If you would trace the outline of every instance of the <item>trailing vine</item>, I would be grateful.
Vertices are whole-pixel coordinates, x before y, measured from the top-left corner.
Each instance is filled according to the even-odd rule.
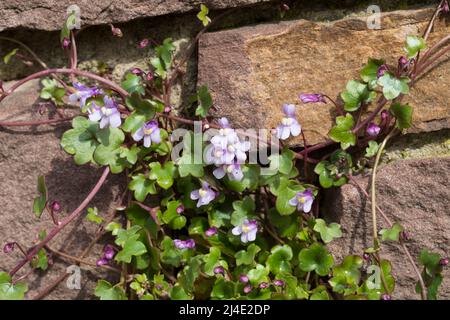
[[[14,57],[21,58],[21,51],[31,56],[44,69],[18,81],[7,90],[0,86],[0,102],[30,80],[42,79],[41,98],[57,107],[59,118],[34,121],[0,122],[1,127],[55,124],[71,121],[72,127],[62,135],[61,146],[74,160],[77,165],[93,164],[103,168],[103,173],[81,204],[69,215],[61,218],[61,203],[50,198],[43,176],[38,177],[37,196],[32,205],[36,218],[48,213],[56,226],[39,234],[40,242],[30,247],[14,242],[5,243],[3,251],[10,254],[18,250],[23,256],[9,272],[0,272],[0,299],[22,299],[28,289],[25,279],[36,270],[49,268],[50,255],[60,256],[77,264],[106,269],[118,275],[116,283],[100,279],[94,293],[101,299],[311,299],[391,299],[395,286],[391,263],[382,257],[384,241],[398,242],[415,271],[417,279],[416,291],[425,299],[436,299],[442,270],[449,260],[423,249],[418,259],[419,265],[409,251],[403,227],[382,211],[376,201],[376,172],[387,141],[411,126],[413,107],[401,102],[419,78],[437,65],[450,48],[448,36],[431,45],[426,42],[437,18],[448,13],[448,0],[439,4],[422,36],[410,35],[406,37],[405,55],[399,58],[397,65],[390,65],[380,58],[370,58],[360,72],[360,78],[349,81],[340,96],[342,101],[336,101],[324,93],[302,93],[299,98],[303,104],[332,102],[338,114],[327,141],[309,146],[293,104],[283,104],[284,118],[267,136],[237,129],[225,118],[216,119],[209,111],[213,106],[213,99],[206,86],[199,87],[197,93],[187,101],[189,118],[175,113],[170,96],[173,86],[182,80],[180,70],[194,50],[197,41],[211,24],[208,8],[203,5],[197,17],[205,27],[179,59],[171,38],[159,43],[145,39],[138,46],[154,46],[154,55],[149,60],[149,70],[131,69],[119,84],[97,74],[78,69],[75,14],[70,14],[61,31],[61,45],[68,58],[68,67],[50,68],[26,45],[14,39],[0,37],[0,41],[10,41],[20,46],[4,57],[5,64]],[[319,198],[324,189],[351,183],[358,185],[353,177],[362,170],[360,163],[372,163],[371,195],[360,188],[371,203],[374,245],[358,255],[348,255],[338,264],[325,245],[342,236],[340,224],[327,222],[320,217]],[[79,257],[52,248],[49,243],[68,225],[83,214],[99,228],[93,241]],[[111,174],[121,174],[127,178],[127,189],[110,214],[88,206]],[[115,239],[104,248],[103,256],[94,263],[85,260],[91,248],[107,232]],[[302,136],[303,148],[293,150],[282,142],[294,136]],[[66,274],[36,296],[39,300],[66,278]],[[79,106],[79,114],[70,117],[66,112],[67,105]],[[262,165],[261,159],[254,155],[262,150],[267,153],[269,165]],[[111,25],[113,36],[122,36],[121,30]],[[378,213],[387,227],[379,231]],[[361,149],[365,151],[362,162],[355,158]],[[30,269],[21,276],[17,275],[26,265]]]

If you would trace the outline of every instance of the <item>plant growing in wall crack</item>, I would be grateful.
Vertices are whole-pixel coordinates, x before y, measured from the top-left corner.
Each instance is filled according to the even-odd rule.
[[[400,57],[397,65],[388,65],[379,57],[371,57],[361,70],[359,79],[351,79],[341,93],[342,102],[334,102],[338,115],[326,142],[308,146],[301,124],[295,116],[295,105],[283,104],[284,117],[278,126],[272,130],[269,139],[239,130],[226,118],[214,118],[209,112],[213,106],[213,99],[206,86],[199,87],[197,93],[188,101],[190,118],[175,114],[170,97],[174,84],[182,80],[180,69],[196,46],[194,41],[183,55],[176,52],[176,47],[170,37],[159,43],[152,42],[154,53],[146,70],[133,68],[119,85],[100,75],[77,69],[76,31],[73,14],[69,16],[61,31],[60,44],[69,57],[68,67],[50,69],[31,51],[33,57],[44,68],[4,90],[0,86],[0,102],[31,79],[42,79],[41,98],[54,104],[60,118],[31,122],[1,122],[0,126],[26,126],[71,121],[72,127],[63,134],[60,145],[80,165],[92,164],[103,168],[102,176],[77,209],[65,217],[61,217],[62,202],[52,201],[43,177],[37,177],[37,194],[33,206],[36,218],[48,214],[56,226],[39,234],[39,242],[29,247],[15,242],[5,243],[3,251],[9,254],[17,252],[23,255],[12,270],[0,273],[0,299],[22,299],[27,291],[26,277],[37,269],[51,269],[50,256],[59,255],[82,265],[93,265],[84,257],[57,251],[50,246],[50,241],[83,213],[91,223],[99,225],[97,239],[105,233],[113,238],[93,267],[104,268],[117,275],[117,282],[99,280],[94,293],[100,299],[240,299],[389,299],[396,292],[391,262],[383,257],[383,242],[397,242],[416,271],[418,293],[425,299],[436,299],[444,268],[448,260],[425,250],[416,258],[408,252],[404,228],[377,208],[375,191],[376,174],[381,155],[388,140],[411,126],[413,107],[401,101],[413,89],[417,79],[439,63],[439,59],[449,50],[449,36],[433,45],[426,42],[438,15],[447,14],[448,2],[441,1],[423,36],[409,35],[405,42],[405,57]],[[372,204],[373,244],[358,256],[350,254],[339,263],[327,249],[327,244],[342,236],[341,225],[320,219],[320,201],[323,190],[353,182],[360,169],[357,157],[361,153],[373,163],[371,194],[366,194]],[[113,213],[108,215],[88,205],[111,173],[126,177],[127,187]],[[320,103],[331,99],[324,93],[302,93],[299,97],[301,103]],[[301,135],[305,143],[302,149],[290,149],[282,144],[288,137]],[[202,5],[198,18],[204,26],[202,33],[212,24],[207,7]],[[253,157],[257,146],[267,151],[269,164],[265,165]],[[30,53],[29,47],[18,47],[3,58],[5,63],[24,50]],[[74,116],[68,116],[66,105],[76,105],[80,111]],[[378,215],[384,218],[385,229],[377,230]],[[113,35],[122,35],[121,31],[113,27]],[[140,42],[141,48],[149,45],[149,40]]]

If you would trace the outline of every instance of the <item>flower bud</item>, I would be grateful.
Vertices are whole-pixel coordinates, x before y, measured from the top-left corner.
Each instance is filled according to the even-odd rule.
[[[380,132],[381,128],[377,125],[375,123],[371,122],[368,126],[366,130],[366,131],[368,135],[373,137],[378,135]]]
[[[205,231],[205,235],[208,237],[210,237],[216,235],[218,230],[216,229],[218,228],[212,227],[210,228]]]
[[[407,58],[403,56],[401,56],[398,61],[399,66],[404,67],[408,62]]]
[[[273,282],[273,283],[275,286],[282,287],[286,284],[285,283],[283,280],[280,280],[278,279]]]
[[[379,78],[383,76],[386,71],[388,71],[388,69],[386,65],[384,64],[382,65],[381,65],[377,72],[377,78]]]
[[[102,259],[97,260],[96,265],[99,266],[107,265],[108,264],[108,260],[104,258],[100,258]]]
[[[184,207],[182,204],[180,205],[176,208],[176,212],[179,214],[183,213],[184,211]]]
[[[261,289],[265,289],[269,287],[269,284],[267,282],[263,282],[259,284],[259,288]]]
[[[248,276],[244,275],[240,275],[239,280],[241,283],[248,283],[249,281],[249,280]]]
[[[449,13],[450,9],[449,7],[449,3],[448,0],[445,0],[441,7],[443,12],[445,13]]]
[[[370,259],[370,255],[368,253],[364,253],[363,255],[363,259],[367,261]]]
[[[290,9],[290,8],[286,3],[282,3],[284,4],[280,4],[282,5],[280,6],[283,11],[289,11]]]
[[[150,82],[151,81],[152,81],[154,77],[152,72],[149,71],[146,75],[146,80]]]
[[[68,49],[70,45],[70,40],[68,38],[64,38],[62,42],[62,45],[64,49]]]
[[[141,40],[138,46],[140,47],[138,48],[142,48],[140,49],[147,47],[149,43],[149,40],[145,38]]]
[[[50,206],[52,211],[56,213],[61,211],[61,205],[59,201],[56,200],[52,202]]]
[[[16,243],[14,242],[9,242],[11,243],[7,243],[4,245],[3,252],[7,254],[12,252],[14,249],[14,247]]]
[[[444,266],[448,265],[449,261],[449,258],[447,257],[445,258],[440,259],[439,264],[441,265],[439,266]]]
[[[120,38],[124,35],[123,34],[120,28],[114,27],[111,23],[111,31],[114,37],[115,36]]]
[[[171,107],[167,106],[164,108],[164,113],[170,113],[171,111]]]
[[[104,247],[104,258],[108,260],[112,260],[115,255],[115,251],[113,247],[113,246],[109,245],[109,244]]]
[[[131,70],[131,74],[132,73],[136,75],[140,75],[144,72],[139,68],[134,68]]]
[[[386,120],[388,118],[389,114],[387,110],[383,110],[381,113],[381,118],[382,120]]]
[[[216,266],[218,267],[215,267],[213,271],[215,275],[216,274],[222,274],[223,276],[224,272],[224,268],[220,266]]]
[[[381,296],[381,300],[391,300],[392,298],[390,295],[386,294],[382,294]]]
[[[246,285],[248,286],[245,286],[243,290],[245,294],[247,294],[251,292],[252,290],[252,286],[250,285]]]

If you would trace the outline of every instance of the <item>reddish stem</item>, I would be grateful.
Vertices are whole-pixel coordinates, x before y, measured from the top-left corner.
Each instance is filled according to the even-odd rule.
[[[33,126],[49,124],[64,122],[72,120],[74,117],[73,115],[72,117],[57,119],[40,120],[34,121],[30,121],[10,122],[0,122],[0,127],[12,127],[29,126]]]
[[[9,273],[10,277],[11,276],[15,275],[26,263],[31,261],[33,258],[39,251],[42,248],[50,241],[70,223],[78,217],[82,213],[84,209],[94,197],[98,192],[105,181],[110,171],[109,167],[106,167],[103,172],[102,175],[97,183],[88,195],[78,207],[71,214],[61,221],[59,225],[51,230],[49,234],[37,245],[28,253],[26,257],[17,264]]]

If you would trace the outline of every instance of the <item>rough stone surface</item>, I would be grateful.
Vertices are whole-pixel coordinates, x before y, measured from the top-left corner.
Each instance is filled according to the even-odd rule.
[[[297,103],[297,114],[306,134],[307,141],[313,144],[324,140],[333,123],[334,107],[330,104],[300,104],[298,94],[305,92],[322,92],[336,99],[345,86],[347,81],[358,76],[358,71],[367,61],[369,57],[380,58],[386,56],[388,63],[395,64],[402,51],[406,35],[420,33],[432,13],[432,9],[422,9],[390,12],[382,15],[381,30],[367,30],[366,17],[354,17],[327,23],[320,23],[304,20],[259,25],[205,34],[200,41],[198,83],[208,85],[213,94],[217,116],[228,116],[236,126],[256,128],[272,128],[278,124],[282,116],[281,104],[286,103]],[[450,121],[449,92],[447,86],[450,81],[450,64],[446,59],[442,64],[420,80],[417,84],[408,100],[414,107],[414,127],[412,131],[431,131],[449,127]],[[430,39],[430,44],[449,33],[450,28],[445,21],[440,21]],[[294,144],[301,144],[301,137],[290,141]]]
[[[54,126],[0,128],[0,204],[1,209],[0,216],[0,229],[1,247],[7,242],[16,241],[26,248],[32,247],[40,230],[49,230],[54,226],[48,214],[44,213],[40,220],[35,218],[32,208],[33,198],[37,196],[36,183],[38,175],[44,175],[48,187],[49,199],[58,199],[62,204],[63,210],[59,217],[64,218],[79,205],[100,177],[102,170],[92,166],[78,166],[74,164],[72,157],[66,154],[59,145],[61,134],[71,126],[67,123]],[[38,83],[34,81],[21,88],[17,93],[5,99],[1,106],[2,112],[0,121],[19,121],[45,119],[48,115],[41,116],[38,111],[39,106],[35,103],[38,97],[37,89]],[[53,248],[77,256],[87,247],[93,238],[97,225],[86,220],[84,214],[71,224],[49,244]],[[85,299],[92,298],[97,279],[101,276],[112,277],[104,272],[99,272],[97,268],[82,266],[81,273],[81,290],[69,290],[64,281],[46,298],[53,299]],[[111,206],[116,202],[126,180],[121,176],[110,176],[104,186],[91,204],[99,209],[104,217],[111,214]],[[46,272],[36,272],[26,279],[30,289],[30,298],[58,278],[74,262],[54,257],[55,264]],[[0,251],[0,271],[9,271],[22,257],[18,249],[8,255]],[[104,244],[107,239],[103,237],[85,259],[94,263],[100,255]],[[25,267],[18,274],[23,275],[29,268]],[[50,116],[55,116],[50,111]]]
[[[98,0],[34,0],[28,1],[16,0],[0,1],[0,31],[13,28],[22,27],[31,29],[46,30],[51,31],[60,29],[65,16],[67,7],[73,4],[78,5],[81,10],[81,18],[83,25],[93,25],[123,22],[129,21],[137,18],[152,17],[175,13],[181,13],[199,9],[201,3],[205,4],[211,9],[222,9],[271,1],[269,0],[208,0],[204,1],[188,0],[168,0],[164,1],[158,0],[114,0],[110,1]]]
[[[416,260],[422,248],[438,253],[442,256],[448,256],[450,245],[450,213],[448,209],[450,205],[450,156],[439,158],[404,160],[396,161],[380,168],[377,178],[377,203],[391,220],[399,222],[405,229],[411,239],[407,242],[407,246]],[[359,189],[350,183],[339,189],[331,190],[325,199],[323,211],[328,221],[336,221],[342,225],[343,237],[329,244],[329,248],[340,262],[345,255],[352,254],[361,255],[364,249],[372,245],[372,224],[370,209],[370,203]],[[421,298],[413,291],[416,281],[415,274],[404,253],[397,243],[383,243],[382,256],[392,261],[393,267],[393,273],[396,280],[396,289],[393,296],[397,299],[416,299]],[[439,299],[450,299],[450,272],[448,268],[444,272],[444,279],[439,294]],[[356,177],[357,182],[369,192],[368,177]],[[379,215],[379,228],[387,228],[386,224]]]

